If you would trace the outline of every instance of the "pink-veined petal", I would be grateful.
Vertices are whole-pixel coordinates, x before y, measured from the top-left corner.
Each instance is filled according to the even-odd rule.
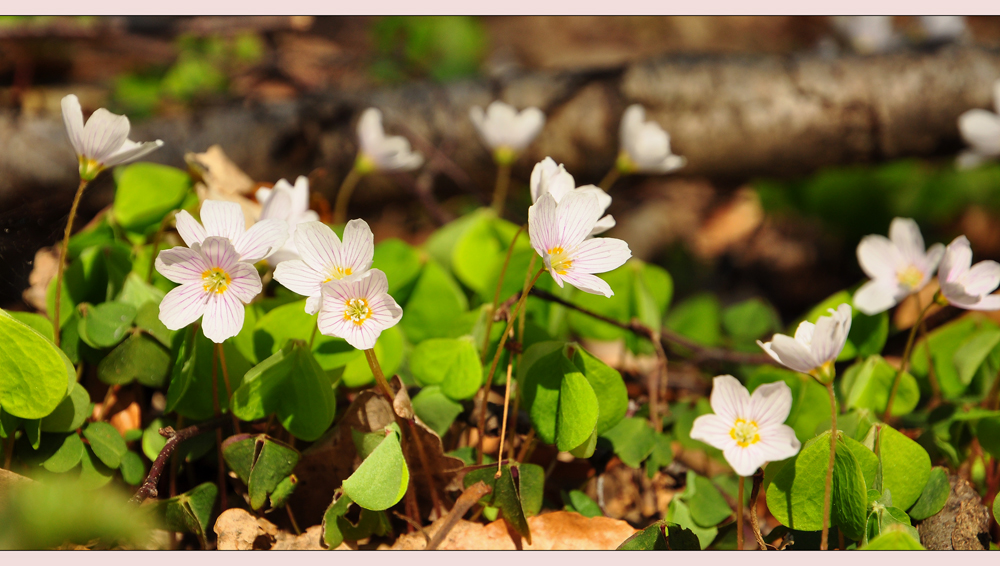
[[[267,257],[282,246],[288,237],[288,224],[283,220],[272,218],[262,220],[256,223],[238,237],[234,242],[234,246],[240,255],[240,261],[255,263]]]
[[[529,236],[531,244],[538,254],[544,257],[548,250],[560,246],[558,220],[556,212],[557,206],[556,201],[550,194],[546,193],[541,196],[536,203],[529,207]]]
[[[341,241],[330,227],[320,222],[305,222],[296,226],[294,237],[296,248],[303,261],[310,267],[318,272],[326,274],[339,267],[340,259]]]
[[[282,262],[275,268],[274,277],[281,285],[300,295],[310,297],[318,294],[326,276],[318,272],[301,260],[291,260]]]
[[[365,220],[355,219],[348,222],[344,229],[342,243],[340,247],[340,263],[342,267],[350,268],[353,273],[361,273],[370,269],[373,261],[374,247],[374,235]]]
[[[573,271],[561,275],[555,274],[550,268],[550,273],[556,281],[561,287],[563,280],[580,290],[593,294],[609,297],[613,296],[614,292],[608,283],[595,275]]]
[[[850,328],[852,311],[850,306],[843,302],[836,310],[832,312],[830,316],[819,317],[815,327],[811,348],[814,360],[821,364],[836,359],[844,348]]]
[[[560,200],[556,210],[561,247],[567,250],[578,245],[590,234],[598,219],[602,216],[603,212],[598,199],[595,195],[577,191],[570,191]]]
[[[226,238],[234,242],[244,233],[246,224],[242,209],[238,203],[226,201],[212,200],[205,200],[202,205],[200,212],[202,223],[208,236],[217,236]]]
[[[952,282],[957,280],[970,269],[971,265],[972,254],[971,247],[967,238],[963,235],[954,239],[947,247],[939,265],[938,275],[944,289],[944,282]]]
[[[893,280],[889,281],[885,280],[871,280],[861,286],[855,293],[853,297],[853,304],[858,310],[867,315],[871,316],[888,310],[897,304],[896,296],[900,286]]]
[[[159,305],[159,319],[169,330],[179,330],[198,320],[205,311],[207,294],[200,283],[192,283],[179,286],[169,291]]]
[[[102,164],[121,148],[128,136],[130,128],[127,116],[116,115],[103,108],[99,108],[88,119],[84,128],[83,137],[84,155]]]
[[[316,314],[320,310],[322,298],[318,290],[316,295],[308,297],[306,300],[305,309],[304,309],[307,314],[312,315]]]
[[[206,238],[200,245],[196,245],[191,249],[197,249],[203,256],[210,267],[217,267],[228,272],[239,260],[239,256],[236,250],[230,241],[226,238],[215,236],[211,236]]]
[[[195,250],[182,247],[175,247],[171,249],[160,251],[155,261],[155,266],[158,272],[169,280],[179,284],[192,283],[201,284],[204,272],[212,267],[207,262],[203,256]]]
[[[710,398],[710,403],[714,413],[729,422],[735,423],[736,419],[747,419],[750,400],[750,396],[746,388],[734,377],[730,375],[721,375],[713,378],[713,386]]]
[[[792,405],[792,391],[784,381],[775,382],[761,385],[755,389],[749,400],[748,420],[756,422],[758,427],[762,428],[772,425],[776,425],[784,423],[788,416]]]
[[[389,294],[384,294],[378,299],[371,301],[372,317],[370,320],[376,322],[381,331],[396,325],[402,317],[403,311],[396,301]]]
[[[1000,264],[991,260],[985,260],[977,263],[971,267],[965,278],[965,289],[968,294],[980,296],[992,293],[1000,284]]]
[[[596,223],[589,236],[595,236],[603,233],[613,228],[616,224],[615,219],[610,215],[605,215]]]
[[[813,357],[811,352],[802,344],[793,338],[786,335],[776,334],[769,343],[758,343],[763,349],[777,361],[790,369],[804,373],[808,373],[820,365]]]
[[[227,339],[236,336],[242,329],[245,318],[245,308],[242,302],[233,294],[224,292],[220,294],[211,294],[205,310],[202,322],[202,328],[206,337],[216,343],[222,343]]]
[[[898,248],[886,237],[879,235],[870,235],[863,237],[857,248],[857,258],[862,269],[871,279],[895,279],[899,270],[906,267],[905,262]]]
[[[293,206],[290,185],[283,179],[274,185],[273,189],[267,190],[266,196],[263,200],[260,195],[264,194],[265,188],[257,191],[258,199],[262,204],[260,219],[277,219],[288,220],[291,215]],[[284,180],[284,185],[280,184]]]
[[[801,447],[801,443],[797,438],[793,429],[789,426],[782,424],[778,424],[765,427],[761,427],[758,431],[760,438],[758,442],[748,447],[755,450],[765,462],[775,462],[787,459],[798,453]]]
[[[75,152],[78,156],[84,154],[83,133],[84,135],[84,121],[81,106],[78,98],[74,93],[66,96],[61,100],[62,114],[67,133]]]
[[[139,159],[151,153],[165,144],[162,140],[158,140],[147,142],[135,142],[126,138],[123,144],[116,153],[105,159],[104,163],[106,167],[110,167]]]
[[[191,214],[183,209],[176,214],[175,219],[176,228],[182,239],[188,247],[192,247],[195,243],[201,243],[207,236],[205,229],[199,222],[195,220]]]
[[[622,240],[613,238],[593,238],[584,241],[573,251],[570,272],[595,273],[603,273],[616,269],[625,263],[632,255],[627,243]]]
[[[734,442],[730,434],[734,425],[734,421],[729,421],[719,415],[713,414],[706,414],[698,417],[694,420],[693,425],[689,434],[690,438],[703,442],[718,449],[722,450]]]
[[[262,290],[262,282],[259,274],[254,266],[250,264],[242,262],[238,262],[229,272],[231,280],[228,288],[226,294],[231,293],[244,304],[250,303]]]
[[[754,449],[756,445],[751,445],[743,448],[734,442],[731,445],[723,450],[723,455],[736,474],[740,476],[747,477],[752,476],[767,460],[759,451]]]

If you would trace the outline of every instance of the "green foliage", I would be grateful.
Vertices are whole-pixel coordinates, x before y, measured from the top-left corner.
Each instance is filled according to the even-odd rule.
[[[597,503],[594,501],[583,492],[578,490],[572,490],[567,493],[563,492],[564,509],[568,511],[574,511],[586,517],[597,517],[604,515]]]
[[[500,478],[495,477],[496,469],[493,465],[474,469],[465,475],[463,482],[466,488],[480,481],[491,487],[491,492],[481,498],[480,502],[485,505],[499,509],[502,513],[504,520],[530,544],[531,540],[531,533],[526,519],[529,515],[521,492],[525,487],[523,481],[516,481],[514,474],[518,474],[520,466],[502,465]],[[540,488],[536,498],[539,509],[541,503]],[[538,509],[533,509],[533,514],[537,514]]]
[[[9,414],[26,419],[37,419],[49,415],[63,400],[68,392],[67,384],[76,382],[76,371],[63,353],[41,334],[31,327],[15,319],[0,308],[0,333],[4,338],[0,343],[0,407]]]
[[[91,422],[83,429],[83,433],[95,455],[109,468],[114,469],[118,468],[124,455],[127,451],[126,443],[119,432],[112,425],[102,422]]]
[[[487,44],[486,31],[477,18],[468,16],[387,16],[378,19],[371,29],[378,58],[371,69],[372,74],[383,81],[396,82],[409,78],[428,76],[439,81],[453,80],[475,74],[486,51]]]
[[[884,413],[898,370],[886,362],[881,356],[873,355],[866,360],[852,365],[844,374],[840,385],[841,391],[845,398],[845,405],[850,408],[867,409],[879,414]],[[914,377],[909,372],[903,372],[899,377],[899,385],[893,402],[892,415],[897,416],[908,414],[916,408],[920,397],[919,387]]]
[[[463,400],[473,397],[481,385],[483,377],[483,369],[477,348],[470,338],[459,339],[440,338],[427,340],[417,345],[410,356],[410,370],[417,383],[422,386],[439,385],[441,393],[454,400]]]
[[[113,385],[123,385],[136,381],[148,387],[161,387],[170,373],[172,362],[169,351],[160,342],[148,335],[137,333],[130,336],[99,363],[97,370],[99,379],[105,383]]]
[[[698,538],[694,532],[679,525],[663,520],[655,523],[636,533],[624,541],[616,550],[700,550],[701,546]]]
[[[734,513],[719,491],[708,478],[698,475],[693,470],[688,470],[685,490],[676,496],[687,504],[691,518],[697,525],[704,527],[714,527]]]
[[[207,547],[205,534],[207,529],[211,526],[210,518],[218,493],[218,488],[214,483],[206,482],[186,492],[175,497],[159,501],[152,505],[150,512],[159,519],[166,529],[181,532],[188,532],[197,535],[203,547]]]
[[[251,507],[255,510],[261,509],[267,501],[268,497],[286,483],[299,459],[299,454],[297,450],[277,440],[264,435],[241,434],[226,439],[222,446],[223,455],[228,467],[234,471],[247,487]]]
[[[116,179],[116,189],[113,207],[113,213],[116,220],[126,230],[142,233],[158,226],[167,213],[180,207],[191,187],[191,180],[187,173],[176,168],[150,163],[136,163],[125,166]]]
[[[996,336],[1000,326],[979,313],[972,313],[940,326],[928,333],[928,339],[919,341],[915,347],[911,359],[911,371],[917,378],[928,379],[928,342],[935,377],[939,385],[942,395],[948,400],[958,400],[966,393],[976,374],[981,372],[994,376],[1000,363],[1000,348],[994,347],[989,350],[988,345]]]
[[[919,497],[909,511],[909,515],[912,519],[920,521],[928,518],[936,514],[943,508],[951,491],[947,470],[941,467],[933,467],[930,472],[928,479]]]
[[[905,510],[909,508],[917,501],[929,479],[931,470],[930,458],[926,450],[916,442],[887,425],[877,424],[870,429],[863,443],[870,449],[874,451],[876,432],[879,436],[881,471],[883,489],[891,492],[894,506]]]
[[[605,432],[600,436],[610,442],[616,454],[627,466],[638,469],[644,460],[651,455],[657,444],[657,434],[649,424],[647,419],[632,417],[622,419],[617,425]]]
[[[343,481],[344,493],[365,510],[380,511],[387,509],[401,500],[406,491],[409,481],[409,470],[401,449],[398,431],[387,430],[384,438],[371,452],[349,478]]]
[[[358,540],[375,535],[383,536],[393,531],[385,512],[360,509],[358,524],[351,523],[346,516],[353,502],[340,488],[335,493],[333,501],[325,513],[322,524],[323,536],[322,543],[329,549],[337,548],[344,540]]]
[[[200,329],[192,328],[175,334],[173,342],[174,362],[167,394],[165,412],[175,412],[179,415],[196,420],[206,420],[214,416],[212,382],[214,377],[216,391],[221,392],[222,406],[228,408],[229,403],[225,402],[225,393],[230,386],[234,392],[242,386],[243,376],[253,367],[230,340],[222,344],[225,361],[225,369],[215,353],[216,345],[204,335]],[[227,384],[225,378],[227,374],[229,379]]]
[[[456,418],[463,410],[462,405],[444,394],[438,385],[425,386],[412,400],[413,409],[417,416],[430,428],[440,436],[444,435]]]
[[[701,344],[708,346],[715,346],[721,343],[721,305],[713,295],[705,293],[694,296],[681,303],[669,312],[664,322],[665,326],[676,332]]]

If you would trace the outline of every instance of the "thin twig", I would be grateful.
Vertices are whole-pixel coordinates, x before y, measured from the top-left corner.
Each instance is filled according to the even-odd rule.
[[[168,439],[153,463],[146,479],[130,500],[131,503],[139,504],[149,497],[158,497],[157,485],[166,463],[178,445],[184,441],[214,429],[217,429],[225,423],[225,418],[218,418],[198,424],[176,431],[171,427],[160,428],[158,433]]]
[[[753,477],[753,483],[751,491],[749,507],[750,513],[750,520],[754,535],[761,550],[767,550],[767,546],[764,540],[761,532],[757,515],[757,504],[760,488],[764,478],[764,474],[762,469],[758,468]]]
[[[466,489],[456,501],[452,509],[439,529],[427,544],[424,550],[435,550],[443,542],[450,531],[473,505],[477,502],[484,496],[492,492],[492,488],[487,485],[484,482],[480,481]]]

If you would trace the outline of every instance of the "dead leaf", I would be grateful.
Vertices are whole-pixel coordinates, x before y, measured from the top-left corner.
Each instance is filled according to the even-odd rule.
[[[574,512],[557,511],[528,518],[528,522],[532,535],[532,544],[527,544],[516,533],[512,536],[503,520],[495,521],[486,525],[462,520],[454,526],[438,549],[446,550],[612,550],[637,531],[626,522],[606,517],[589,518]],[[426,546],[426,539],[419,533],[410,533],[401,536],[390,549],[395,550],[420,550]],[[424,530],[432,538],[444,523],[446,519],[439,519]]]
[[[760,226],[764,218],[764,212],[757,194],[752,188],[740,188],[724,205],[715,210],[694,237],[693,249],[696,254],[707,259],[716,257],[735,245],[745,242]]]
[[[48,312],[46,299],[48,286],[57,273],[59,253],[54,246],[39,249],[35,254],[32,271],[29,275],[29,288],[25,289],[22,294],[24,301],[43,314]]]
[[[327,550],[320,543],[322,536],[322,525],[314,525],[298,536],[282,531],[278,532],[277,539],[270,550]],[[342,544],[336,549],[347,549],[346,545]]]
[[[0,496],[3,496],[8,488],[18,485],[25,485],[34,481],[28,478],[7,470],[0,468]]]
[[[141,412],[139,404],[133,400],[126,408],[115,413],[110,418],[108,423],[115,427],[124,437],[127,431],[141,428]]]
[[[242,508],[231,508],[222,513],[218,518],[214,526],[214,530],[218,537],[217,549],[222,550],[248,550],[272,547],[271,537],[260,525],[257,518]]]
[[[220,146],[212,145],[205,153],[186,153],[185,160],[189,166],[202,179],[194,186],[201,202],[209,199],[237,202],[243,210],[248,229],[259,216],[261,211],[261,205],[248,197],[257,189],[257,184],[233,162],[228,158]]]

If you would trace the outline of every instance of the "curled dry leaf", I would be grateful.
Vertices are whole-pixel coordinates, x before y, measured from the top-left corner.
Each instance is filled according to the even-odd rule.
[[[33,268],[29,276],[29,288],[25,289],[22,294],[24,301],[40,312],[47,313],[46,295],[49,284],[57,273],[59,253],[55,247],[46,247],[38,250],[35,255],[33,262]]]
[[[220,146],[214,144],[204,153],[187,153],[184,158],[189,167],[200,179],[194,186],[200,201],[210,200],[220,200],[236,202],[241,206],[249,228],[261,214],[261,205],[246,196],[252,194],[257,187],[256,183],[234,163],[226,155]]]
[[[271,535],[263,529],[254,516],[242,508],[231,508],[222,513],[215,523],[214,530],[218,537],[217,549],[222,550],[250,550],[270,547],[272,543]]]

